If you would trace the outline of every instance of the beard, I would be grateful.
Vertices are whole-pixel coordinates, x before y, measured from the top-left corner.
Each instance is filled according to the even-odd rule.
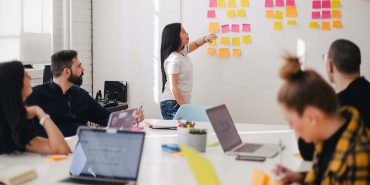
[[[73,73],[69,76],[68,81],[76,85],[81,86],[83,81],[83,77],[84,73],[82,71],[81,75],[78,76],[78,75],[73,74]]]

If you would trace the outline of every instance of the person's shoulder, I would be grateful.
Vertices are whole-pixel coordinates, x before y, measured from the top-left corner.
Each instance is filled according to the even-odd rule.
[[[177,52],[173,52],[167,57],[166,61],[169,62],[179,62],[180,61],[179,54],[175,53]]]
[[[77,85],[74,85],[70,88],[72,88],[72,92],[73,90],[74,92],[79,94],[83,96],[90,96],[89,92]]]

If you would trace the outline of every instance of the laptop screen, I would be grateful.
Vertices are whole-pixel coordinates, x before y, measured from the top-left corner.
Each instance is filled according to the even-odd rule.
[[[125,131],[109,130],[85,128],[81,127],[78,134],[79,139],[74,152],[70,173],[73,176],[80,176],[111,179],[124,180],[137,180],[141,158],[145,135],[145,132],[137,132]]]
[[[212,125],[214,129],[224,151],[225,152],[229,151],[233,149],[242,143],[241,139],[236,129],[233,121],[225,105],[221,105],[206,110],[207,114]]]

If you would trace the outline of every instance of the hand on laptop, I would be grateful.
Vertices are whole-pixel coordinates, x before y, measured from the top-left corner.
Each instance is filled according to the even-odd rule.
[[[303,177],[301,173],[293,171],[283,166],[279,165],[277,165],[273,171],[273,173],[277,176],[281,178],[277,179],[284,184],[299,184],[303,181]]]

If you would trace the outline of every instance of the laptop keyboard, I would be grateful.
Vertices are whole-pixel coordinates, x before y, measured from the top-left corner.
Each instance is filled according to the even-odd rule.
[[[258,149],[264,145],[258,144],[245,144],[239,148],[234,151],[237,152],[241,152],[252,153],[256,151]]]
[[[124,185],[129,183],[119,182],[111,182],[95,180],[87,179],[70,178],[63,180],[63,182],[67,182],[79,184],[96,185]]]

